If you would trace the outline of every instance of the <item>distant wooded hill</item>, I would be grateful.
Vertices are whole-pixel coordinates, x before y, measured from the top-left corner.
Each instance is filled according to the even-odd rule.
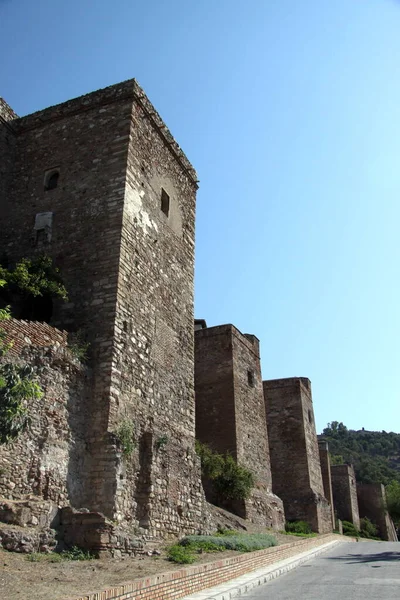
[[[400,482],[400,434],[386,431],[381,432],[360,430],[348,430],[343,423],[334,421],[325,428],[319,438],[328,441],[332,464],[350,463],[354,465],[357,481],[365,483],[382,483],[386,485],[393,480]]]

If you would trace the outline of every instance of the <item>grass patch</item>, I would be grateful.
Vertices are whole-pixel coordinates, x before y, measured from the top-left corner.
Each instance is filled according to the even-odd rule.
[[[263,549],[277,545],[276,539],[270,534],[243,534],[230,530],[225,531],[221,530],[214,535],[209,536],[205,535],[192,535],[184,537],[179,543],[169,547],[167,554],[168,559],[179,564],[188,564],[193,563],[196,559],[196,555],[205,552],[205,553],[222,552],[227,550],[231,550],[241,552],[249,552]]]
[[[312,532],[311,526],[305,521],[287,521],[285,524],[285,530],[287,533],[294,534],[311,534]]]
[[[285,535],[289,535],[298,537],[303,538],[310,538],[315,537],[319,534],[313,532],[309,533],[292,532],[286,531],[280,531],[281,534]]]
[[[73,547],[60,553],[55,552],[47,553],[42,553],[36,552],[27,554],[26,559],[30,562],[41,562],[45,561],[47,562],[56,563],[64,561],[75,561],[92,560],[96,557],[88,551],[86,551],[74,545]]]
[[[266,548],[277,545],[276,539],[271,534],[242,534],[235,532],[227,534],[218,534],[213,536],[197,535],[187,536],[180,541],[179,545],[186,547],[194,551],[201,551],[212,552],[230,550],[245,552],[249,552]]]

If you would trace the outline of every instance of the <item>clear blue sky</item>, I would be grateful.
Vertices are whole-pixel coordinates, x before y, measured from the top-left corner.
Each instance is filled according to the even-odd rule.
[[[392,0],[151,0],[144,2],[131,0],[0,0],[0,94],[22,115],[134,76],[138,79],[198,171],[201,185],[198,197],[196,269],[196,315],[212,325],[230,322],[261,339],[263,378],[306,376],[312,380],[315,412],[319,431],[331,420],[343,421],[350,427],[400,432],[399,372],[400,346],[400,2]]]

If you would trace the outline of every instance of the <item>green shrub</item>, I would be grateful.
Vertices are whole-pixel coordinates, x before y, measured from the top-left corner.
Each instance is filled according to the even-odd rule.
[[[86,551],[82,549],[77,546],[74,546],[69,549],[62,552],[61,557],[66,560],[77,561],[91,560],[95,558],[95,557],[90,551]]]
[[[134,430],[134,425],[131,419],[127,418],[121,421],[115,433],[116,438],[122,450],[123,456],[127,457],[131,455],[135,447]]]
[[[170,561],[180,564],[190,564],[194,562],[195,558],[189,548],[187,548],[181,545],[176,544],[169,547],[167,551],[167,556]]]
[[[59,269],[53,265],[52,260],[49,256],[44,255],[32,259],[24,258],[19,261],[13,269],[0,265],[0,279],[4,284],[4,288],[13,292],[17,292],[25,297],[35,297],[47,295],[60,298],[66,301],[68,298],[67,292],[62,280]]]
[[[347,521],[343,521],[342,523],[343,527],[343,533],[345,536],[354,537],[358,537],[361,535],[360,534],[359,530],[355,527],[353,523]]]
[[[376,539],[378,534],[378,531],[376,525],[370,521],[371,520],[366,517],[365,517],[360,520],[360,534],[362,538]]]
[[[38,383],[34,381],[32,368],[28,366],[18,366],[12,363],[0,364],[0,444],[6,444],[13,440],[28,427],[30,421],[28,407],[29,401],[33,399],[39,399],[44,395]]]
[[[88,357],[88,351],[90,346],[89,342],[85,341],[82,332],[78,331],[69,334],[68,339],[68,348],[71,354],[81,362],[86,362]]]
[[[30,562],[40,562],[46,555],[40,553],[34,552],[26,555],[26,560],[28,560]]]
[[[287,533],[296,534],[311,534],[312,530],[309,524],[305,521],[289,521],[285,523],[285,530]]]
[[[254,474],[244,467],[237,464],[233,457],[227,453],[226,455],[219,454],[214,452],[206,445],[196,441],[196,452],[200,456],[201,462],[202,475],[211,481],[219,501],[228,500],[243,500],[248,498],[255,483]]]

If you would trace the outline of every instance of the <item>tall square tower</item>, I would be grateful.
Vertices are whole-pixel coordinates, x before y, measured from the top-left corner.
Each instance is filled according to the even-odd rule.
[[[275,490],[284,502],[286,518],[290,520],[303,520],[308,522],[314,531],[321,533],[332,531],[332,514],[331,507],[325,496],[320,462],[311,391],[311,384],[308,378],[292,378],[263,381],[273,481]]]
[[[259,351],[259,340],[253,335],[241,333],[235,326],[229,324],[208,328],[204,326],[195,331],[195,382],[196,404],[196,437],[217,453],[230,453],[238,464],[252,471],[255,476],[256,484],[247,500],[231,502],[226,507],[241,516],[259,524],[277,529],[284,529],[284,514],[282,501],[273,492],[273,482],[271,473]]]
[[[195,208],[197,179],[195,171],[136,81],[130,80],[18,119],[3,102],[0,132],[0,157],[7,157],[1,168],[5,171],[0,188],[0,258],[12,265],[21,258],[48,254],[60,269],[70,301],[37,308],[31,319],[46,316],[50,323],[71,331],[81,330],[90,343],[90,400],[83,408],[87,426],[87,453],[82,459],[83,484],[79,496],[71,499],[72,504],[103,512],[108,517],[133,524],[155,534],[162,528],[164,533],[195,530],[206,516],[198,458],[194,451],[195,429],[193,331],[193,283]],[[135,448],[131,456],[122,455],[117,433],[126,422],[134,429]]]

